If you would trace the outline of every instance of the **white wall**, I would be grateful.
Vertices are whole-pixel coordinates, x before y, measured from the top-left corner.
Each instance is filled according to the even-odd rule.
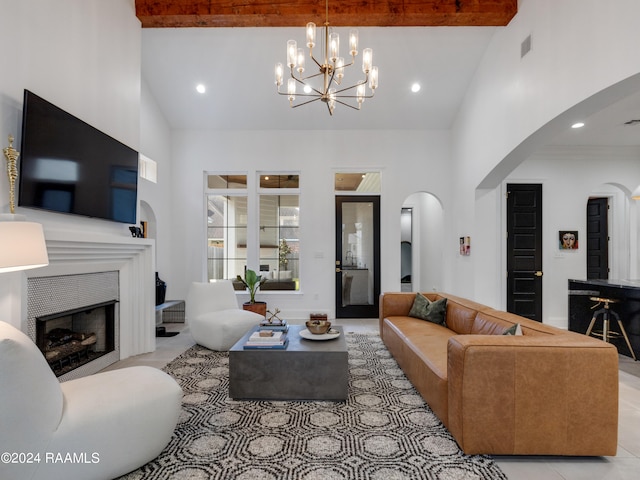
[[[567,280],[572,279],[586,279],[586,206],[590,196],[610,197],[610,229],[611,279],[631,279],[630,262],[630,247],[637,250],[637,231],[631,233],[629,227],[630,210],[636,211],[637,206],[629,201],[630,192],[640,183],[640,149],[628,147],[610,148],[560,148],[556,147],[543,150],[525,161],[506,179],[504,183],[541,183],[543,191],[543,315],[545,322],[568,329],[568,311]],[[578,230],[580,247],[576,250],[559,250],[557,233],[562,230]],[[506,232],[506,223],[503,219],[501,229]]]
[[[152,210],[155,222],[156,258],[156,268],[160,278],[167,282],[167,294],[166,299],[183,298],[174,295],[175,284],[171,281],[173,276],[171,257],[173,253],[172,246],[173,241],[172,212],[172,170],[181,169],[184,165],[179,155],[172,163],[171,150],[171,130],[158,105],[148,88],[147,84],[143,80],[141,93],[140,152],[157,163],[157,184],[144,179],[139,178],[138,191],[139,199],[147,203]],[[148,220],[142,212],[139,215],[140,220]]]
[[[276,306],[291,318],[303,318],[310,311],[324,311],[334,314],[335,238],[334,174],[342,169],[378,169],[382,172],[381,213],[381,257],[382,291],[400,291],[400,212],[405,199],[411,192],[428,190],[438,196],[446,206],[449,198],[449,132],[389,131],[364,132],[360,131],[287,132],[274,131],[210,131],[175,131],[172,140],[173,161],[190,167],[174,169],[172,178],[174,182],[172,280],[182,288],[176,295],[185,295],[190,282],[205,280],[205,221],[203,183],[203,171],[244,171],[252,175],[257,170],[300,171],[301,253],[300,268],[302,279],[301,294],[263,292],[258,294],[272,306]]]
[[[141,47],[140,24],[135,16],[134,0],[66,0],[53,2],[49,0],[0,0],[0,43],[3,47],[0,87],[0,148],[7,146],[7,135],[12,134],[16,137],[15,147],[20,150],[23,89],[28,89],[138,151],[140,130],[140,53]],[[102,232],[109,235],[131,236],[126,225],[111,222],[50,213],[16,207],[15,211],[43,224],[46,238],[48,232],[59,231],[72,235],[78,231]],[[15,288],[16,284],[27,280],[22,272],[0,275],[0,317],[13,318],[25,307]],[[0,212],[8,213],[8,179],[3,173],[0,177]]]
[[[412,292],[443,291],[443,248],[458,248],[457,245],[444,246],[443,242],[444,238],[444,213],[442,205],[434,195],[424,192],[416,192],[407,197],[403,206],[412,208],[412,234],[413,261]]]
[[[307,280],[301,296],[278,297],[279,306],[302,310],[333,307],[333,231],[332,174],[338,166],[380,168],[383,173],[382,212],[382,291],[399,289],[399,228],[401,205],[410,192],[429,191],[442,201],[444,215],[443,270],[442,289],[504,309],[504,230],[502,224],[503,194],[501,184],[514,169],[553,138],[575,114],[588,114],[640,87],[640,50],[630,47],[640,43],[640,31],[634,22],[640,12],[640,2],[629,0],[600,1],[596,0],[520,1],[520,11],[508,26],[496,32],[460,109],[450,138],[448,132],[175,132],[173,139],[174,160],[179,156],[191,167],[177,176],[174,207],[174,272],[184,289],[191,280],[203,278],[204,217],[202,195],[193,186],[202,184],[202,170],[246,169],[301,170],[303,190],[302,209],[304,244],[301,262],[302,278]],[[554,288],[545,297],[544,314],[562,323],[564,291]],[[472,252],[470,257],[459,257],[457,245],[460,235],[472,236]],[[556,165],[548,163],[545,171],[529,172],[526,177],[552,178]],[[533,50],[521,60],[520,43],[531,33]],[[335,145],[335,151],[342,153],[327,161],[320,157],[327,144]],[[552,195],[563,195],[551,185],[544,190]],[[628,177],[629,183],[640,184],[640,179]],[[546,274],[547,285],[555,285]],[[545,224],[545,231],[556,227]]]
[[[474,225],[472,254],[468,261],[450,261],[454,293],[504,308],[499,302],[501,292],[487,287],[487,278],[496,286],[501,280],[501,272],[496,270],[504,254],[494,246],[502,243],[503,233],[494,223],[495,216],[504,200],[494,189],[521,163],[552,139],[561,128],[567,128],[574,115],[587,115],[640,87],[640,54],[640,31],[635,22],[640,14],[640,2],[633,0],[615,0],[606,2],[599,0],[530,0],[519,2],[519,12],[507,27],[496,32],[464,100],[453,129],[453,209],[446,212],[453,221],[447,242],[453,242],[457,234]],[[520,44],[528,34],[532,34],[532,49],[524,58],[520,59]],[[553,176],[553,166],[549,165],[544,177]],[[616,87],[596,96],[615,83]]]
[[[139,115],[140,93],[140,24],[135,15],[133,0],[115,0],[107,2],[96,0],[67,0],[59,3],[46,0],[0,0],[0,45],[4,46],[2,81],[0,85],[0,143],[4,148],[8,134],[12,133],[16,138],[15,147],[20,150],[23,91],[28,89],[136,150],[139,148],[140,123]],[[45,225],[45,229],[54,228],[63,230],[93,228],[130,235],[126,226],[109,222],[41,212],[33,210],[20,211]],[[4,175],[0,182],[0,207],[4,212],[8,207],[8,183]]]
[[[276,296],[279,306],[296,311],[333,308],[333,173],[341,168],[372,168],[382,170],[382,290],[399,290],[399,226],[401,205],[411,192],[430,191],[443,202],[445,232],[442,289],[498,306],[501,299],[501,184],[525,160],[545,144],[574,113],[586,114],[640,86],[640,54],[639,3],[635,0],[529,0],[519,2],[519,12],[509,25],[496,33],[462,105],[452,132],[440,131],[308,132],[171,132],[140,82],[140,31],[133,0],[20,0],[0,0],[0,44],[6,46],[0,90],[0,141],[13,132],[19,146],[23,88],[27,88],[159,162],[159,185],[141,185],[141,199],[150,204],[158,219],[158,268],[169,282],[170,296],[183,299],[190,281],[204,279],[204,206],[202,190],[202,170],[296,170],[302,174],[303,293]],[[28,210],[20,212],[44,224],[46,230],[87,230],[129,236],[125,225]],[[457,252],[457,238],[463,234],[472,236],[472,255],[461,259]],[[537,171],[518,171],[521,177],[553,178],[555,163]],[[0,210],[8,210],[8,184],[5,176],[0,179]],[[520,42],[532,33],[532,51],[520,60]],[[560,318],[562,305],[545,304],[545,314]],[[631,175],[619,181],[627,188],[636,187],[640,179]],[[637,236],[638,214],[631,209],[633,229],[629,237]],[[1,312],[10,311],[12,302],[0,297]],[[637,251],[631,251],[631,272],[637,272]],[[545,198],[559,194],[551,184],[545,187]],[[14,275],[0,277],[0,287],[7,286]],[[619,84],[604,95],[595,95],[612,84]],[[322,156],[329,147],[333,153],[329,161]]]

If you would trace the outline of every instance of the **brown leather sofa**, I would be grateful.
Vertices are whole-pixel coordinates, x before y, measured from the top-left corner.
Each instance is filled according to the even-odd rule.
[[[414,386],[453,436],[466,454],[612,456],[616,454],[618,421],[618,354],[615,347],[598,339],[553,327],[444,293],[423,294],[432,301],[447,297],[446,326],[407,316],[414,302],[415,293],[383,293],[380,297],[380,335],[387,347]],[[521,324],[522,336],[503,335],[503,331],[517,323]]]

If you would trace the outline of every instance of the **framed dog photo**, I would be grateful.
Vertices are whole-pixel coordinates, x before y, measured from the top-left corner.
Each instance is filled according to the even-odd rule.
[[[559,233],[559,249],[564,250],[573,250],[578,249],[578,231],[574,231],[560,230]]]

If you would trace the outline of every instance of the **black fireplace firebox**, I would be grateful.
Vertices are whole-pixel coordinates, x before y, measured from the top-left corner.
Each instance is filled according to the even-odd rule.
[[[60,376],[115,350],[115,307],[118,300],[112,300],[52,314],[36,317],[36,344],[43,354],[56,376]]]

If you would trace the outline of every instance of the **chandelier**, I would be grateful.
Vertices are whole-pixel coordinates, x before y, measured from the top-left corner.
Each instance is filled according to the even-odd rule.
[[[358,52],[358,30],[352,29],[349,33],[349,52],[352,61],[346,65],[344,57],[340,57],[339,50],[339,35],[330,29],[328,18],[328,0],[326,0],[326,20],[324,24],[324,37],[322,47],[322,59],[318,60],[314,55],[313,50],[316,44],[316,24],[310,21],[306,27],[306,40],[310,58],[315,65],[308,76],[303,76],[305,69],[305,57],[303,48],[297,48],[296,40],[287,40],[287,65],[290,70],[290,77],[287,81],[287,92],[281,92],[280,88],[283,84],[284,69],[282,63],[277,63],[275,69],[275,81],[278,94],[288,96],[290,106],[294,108],[320,100],[326,104],[330,115],[332,115],[336,105],[340,104],[358,110],[366,98],[372,98],[378,85],[378,68],[372,65],[372,48],[365,48],[362,53],[362,70],[364,74],[364,78],[349,86],[342,85],[346,68],[355,65]],[[294,104],[297,95],[303,98],[302,103]],[[302,87],[303,93],[297,93],[296,88],[299,83]]]

